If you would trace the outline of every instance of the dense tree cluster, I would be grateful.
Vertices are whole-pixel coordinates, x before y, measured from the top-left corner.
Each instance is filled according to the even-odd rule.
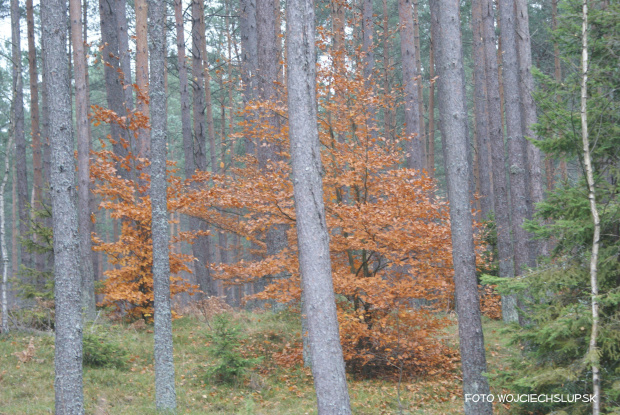
[[[82,389],[82,331],[84,322],[98,319],[98,307],[106,307],[110,318],[154,323],[157,409],[170,412],[177,408],[171,322],[181,307],[220,296],[232,307],[290,309],[299,312],[305,365],[312,368],[319,414],[351,414],[346,371],[367,376],[453,374],[460,358],[464,396],[490,394],[491,387],[531,393],[594,393],[592,412],[596,415],[619,405],[618,227],[618,4],[608,0],[473,0],[469,2],[402,0],[289,0],[186,0],[46,1],[12,0],[0,8],[12,31],[4,45],[0,70],[0,146],[4,154],[0,177],[0,244],[2,267],[2,333],[21,327],[12,314],[53,298],[55,314],[56,413],[78,414],[86,411]],[[502,317],[523,357],[489,380],[482,315]],[[589,407],[556,403],[519,405],[515,411],[584,413]],[[453,310],[458,318],[459,352],[442,338]],[[467,415],[493,413],[490,401],[463,400]]]

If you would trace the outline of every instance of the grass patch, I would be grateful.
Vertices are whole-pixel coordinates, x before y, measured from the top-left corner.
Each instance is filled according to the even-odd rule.
[[[217,360],[207,352],[212,345],[213,328],[201,318],[183,317],[173,323],[178,414],[257,414],[292,415],[317,414],[312,377],[309,370],[298,367],[283,368],[273,356],[287,347],[297,347],[300,336],[300,326],[296,315],[287,312],[273,313],[269,312],[259,313],[238,312],[227,314],[226,319],[240,329],[239,352],[244,359],[256,359],[239,381],[229,384],[210,382],[205,375]],[[102,333],[106,341],[121,348],[126,365],[84,368],[84,386],[86,413],[136,415],[155,413],[154,396],[153,337],[151,325],[141,329],[124,324],[104,322],[93,328],[87,326],[84,333]],[[34,356],[27,362],[22,362],[14,354],[26,350],[32,334],[14,333],[0,338],[0,414],[52,414],[54,406],[54,356],[53,337],[45,334],[34,335]],[[449,378],[409,379],[400,385],[400,407],[398,383],[387,380],[355,380],[349,375],[349,387],[353,412],[357,415],[394,414],[415,414],[435,415],[461,413],[462,408],[460,380],[456,374]],[[519,352],[508,347],[500,331],[504,323],[485,319],[484,324],[490,373],[501,369],[506,363],[508,355]],[[446,338],[456,344],[456,326],[451,326],[446,332]],[[496,414],[509,414],[509,409],[496,406]]]

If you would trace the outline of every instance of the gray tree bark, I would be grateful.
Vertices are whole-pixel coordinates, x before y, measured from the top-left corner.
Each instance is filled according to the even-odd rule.
[[[515,276],[522,275],[523,269],[529,265],[529,255],[528,236],[523,226],[525,221],[529,216],[529,195],[527,183],[527,168],[526,147],[522,127],[521,97],[519,86],[519,77],[518,68],[514,0],[499,0],[500,22],[502,41],[502,67],[504,94],[506,133],[508,146],[509,162],[511,209],[511,227],[513,238]]]
[[[314,4],[313,0],[290,0],[287,6],[287,37],[289,132],[291,151],[300,269],[302,276],[305,305],[312,358],[312,367],[319,414],[351,414],[345,370],[339,334],[335,300],[332,281],[329,242],[323,199],[322,171],[317,121],[315,51]]]
[[[34,196],[32,205],[32,209],[37,210],[42,209],[42,195],[43,187],[42,164],[42,152],[40,128],[39,94],[38,89],[38,74],[36,53],[33,0],[26,0],[27,14],[28,55],[29,65],[30,105],[31,130],[33,163],[33,192]],[[37,271],[41,272],[45,271],[45,254],[33,253],[34,261],[34,267]],[[34,238],[40,238],[35,235]]]
[[[127,4],[126,0],[113,0],[117,26],[118,46],[118,57],[120,61],[120,68],[122,72],[123,85],[127,87],[123,89],[124,97],[124,106],[128,109],[133,109],[134,105],[133,98],[131,63],[131,55],[129,45],[129,34],[128,32],[129,26],[127,18]]]
[[[205,39],[204,4],[203,0],[192,0],[192,70],[193,84],[193,121],[194,133],[192,163],[195,168],[191,172],[185,171],[189,178],[194,174],[195,169],[207,171],[206,152],[206,122],[205,115],[206,107],[204,66],[202,52]],[[197,260],[196,269],[196,277],[201,290],[208,296],[215,295],[215,287],[210,274],[209,264],[211,260],[211,244],[208,236],[199,236],[192,245],[193,253]],[[207,231],[207,224],[199,219],[190,217],[189,224],[191,230]]]
[[[126,112],[126,96],[119,75],[120,66],[119,61],[119,38],[117,16],[117,11],[113,6],[113,2],[106,0],[99,0],[101,36],[103,47],[101,52],[103,59],[110,65],[105,65],[104,69],[104,73],[106,88],[106,96],[109,109],[113,111],[120,116],[124,116]],[[128,133],[122,129],[115,123],[110,123],[111,136],[114,141],[113,146],[113,150],[116,155],[120,157],[126,157],[129,151],[121,144],[121,138],[127,141],[128,145],[131,145],[132,141]],[[122,178],[130,178],[128,173],[124,168],[117,167],[118,173]]]
[[[463,86],[465,81],[463,74],[462,46],[458,3],[433,0],[437,7],[441,35],[438,40],[440,44],[436,60],[439,79],[439,105],[442,116],[442,132],[445,137],[445,163],[448,180],[448,192],[452,233],[452,242],[456,304],[458,319],[460,346],[463,374],[464,407],[466,415],[477,415],[492,414],[492,404],[487,402],[468,400],[467,396],[473,394],[488,394],[490,390],[487,379],[484,375],[487,369],[477,284],[473,232],[473,220],[471,212],[468,181],[470,168],[467,156],[467,112]]]
[[[242,53],[241,60],[241,74],[243,86],[243,99],[244,109],[248,103],[256,98],[256,90],[257,50],[257,34],[256,11],[256,0],[241,0],[240,3],[241,12],[239,26],[240,24],[241,46]],[[246,154],[250,154],[254,155],[256,150],[255,139],[248,134],[244,141]],[[252,118],[252,114],[244,113],[245,122],[249,122]]]
[[[49,101],[49,136],[51,148],[51,167],[50,188],[53,222],[55,266],[55,305],[56,309],[55,338],[55,410],[58,415],[78,415],[84,413],[82,376],[82,301],[81,294],[82,282],[79,263],[80,253],[77,209],[75,203],[75,181],[74,142],[72,128],[70,82],[66,60],[67,10],[65,0],[49,0],[42,3],[43,36],[44,70],[47,74],[47,93]]]
[[[400,27],[400,38],[404,92],[405,116],[405,133],[410,139],[407,148],[406,160],[408,168],[419,170],[424,169],[424,145],[420,131],[420,124],[418,79],[415,44],[415,39],[413,23],[413,12],[411,0],[399,0],[398,3]]]
[[[487,105],[485,55],[482,34],[482,27],[481,0],[472,0],[472,7],[473,49],[474,57],[474,101],[475,121],[477,140],[477,160],[479,169],[479,173],[481,204],[481,212],[482,218],[486,219],[493,212],[493,199],[491,173],[491,164],[489,156],[489,138]]]
[[[165,82],[165,45],[166,39],[164,30],[165,18],[165,2],[161,0],[148,0],[148,29],[150,64],[150,73],[149,92],[151,117],[151,184],[150,191],[152,215],[153,265],[154,311],[154,346],[156,408],[165,411],[174,411],[176,407],[176,397],[174,375],[171,304],[170,293],[169,232],[167,201],[166,161],[167,121]]]
[[[21,237],[26,237],[29,226],[29,211],[28,207],[29,199],[27,171],[26,141],[24,127],[23,82],[21,54],[20,17],[19,0],[11,0],[10,5],[12,36],[12,51],[11,55],[12,65],[13,93],[12,97],[13,115],[13,129],[16,152],[16,171],[18,204],[19,216],[19,232]],[[31,256],[23,244],[20,246],[21,264],[27,267],[31,267]]]
[[[147,28],[147,13],[148,11],[147,0],[135,0],[134,4],[136,19],[136,83],[142,92],[146,93],[148,89],[149,76],[148,59]],[[150,138],[147,129],[141,129],[138,133],[136,148],[138,157],[149,158],[150,148]],[[149,117],[149,104],[143,101],[137,100],[136,110]]]
[[[96,313],[94,275],[91,251],[91,229],[90,188],[90,139],[88,114],[89,102],[86,85],[86,63],[82,33],[82,17],[80,0],[70,0],[69,6],[71,25],[71,34],[73,46],[73,61],[75,84],[76,122],[78,154],[78,215],[81,258],[82,289],[84,316],[90,320],[94,319]]]
[[[258,65],[257,74],[258,81],[257,85],[259,98],[264,101],[274,101],[278,99],[275,83],[278,79],[279,57],[276,34],[276,17],[275,12],[276,2],[272,0],[256,0],[257,20],[257,61]],[[267,256],[275,255],[288,245],[286,234],[286,225],[279,224],[270,227],[267,231],[266,240]],[[266,171],[269,162],[276,162],[280,160],[279,154],[280,150],[276,145],[267,141],[266,137],[262,137],[257,147],[258,163],[262,171]],[[276,114],[269,114],[265,118],[274,134],[280,129],[280,124]]]
[[[531,40],[529,25],[528,0],[515,0],[516,12],[516,34],[518,58],[519,86],[521,98],[523,135],[531,139],[538,139],[532,127],[537,123],[536,105],[533,95],[535,86],[532,73]],[[526,149],[527,155],[530,199],[529,213],[533,215],[535,204],[543,201],[543,191],[541,167],[541,151],[531,142],[526,140]],[[546,241],[537,241],[530,237],[530,266],[535,266],[538,255],[548,256],[548,247]]]
[[[373,6],[373,0],[363,0],[362,13],[362,51],[364,55],[362,63],[363,67],[363,74],[367,88],[371,89],[372,88],[370,80],[374,73],[374,68],[375,62],[373,46],[374,29]],[[367,124],[372,138],[378,138],[378,133],[376,125],[376,108],[371,104],[368,109],[368,117]]]
[[[510,234],[510,219],[508,195],[508,183],[506,175],[506,159],[502,125],[501,102],[495,31],[495,20],[492,0],[482,0],[482,19],[483,26],[482,31],[483,38],[486,70],[487,102],[493,178],[493,198],[498,249],[499,277],[509,278],[514,277],[514,270],[512,248],[512,242]],[[514,322],[518,320],[515,296],[502,296],[502,311],[504,322]]]

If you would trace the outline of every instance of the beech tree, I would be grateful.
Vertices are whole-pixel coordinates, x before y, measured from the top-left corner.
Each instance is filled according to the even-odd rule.
[[[70,86],[68,68],[66,62],[67,8],[64,0],[49,0],[42,3],[42,21],[47,22],[43,27],[44,70],[47,74],[47,93],[49,101],[49,136],[51,149],[50,182],[54,239],[55,281],[55,391],[56,395],[55,410],[58,415],[78,415],[84,413],[82,374],[82,302],[81,293],[82,281],[80,273],[80,250],[78,232],[78,217],[75,202],[75,166],[73,150],[74,146],[71,110]]]
[[[441,35],[439,39],[440,46],[437,58],[437,70],[439,78],[439,104],[442,120],[442,134],[445,138],[445,146],[444,150],[451,218],[455,292],[463,376],[463,391],[465,395],[476,394],[482,395],[489,394],[489,384],[484,374],[487,370],[476,275],[476,270],[472,216],[470,207],[469,188],[468,182],[470,168],[467,157],[467,112],[465,104],[461,34],[459,22],[458,3],[433,0],[437,9]],[[477,402],[465,399],[465,415],[480,415],[492,413],[492,403],[481,400]]]
[[[292,168],[300,268],[302,279],[313,372],[319,414],[351,414],[343,357],[339,334],[330,258],[329,239],[324,210],[321,156],[317,120],[315,49],[314,4],[313,0],[291,0],[287,5],[287,42],[289,125],[289,133],[292,161]]]
[[[148,29],[150,64],[150,73],[149,92],[151,117],[151,182],[150,193],[152,213],[153,269],[154,312],[155,335],[154,348],[156,406],[158,410],[173,411],[176,407],[176,397],[174,377],[171,301],[170,296],[169,231],[167,200],[166,156],[167,126],[166,94],[164,85],[165,73],[165,34],[164,29],[166,4],[160,0],[148,0]]]

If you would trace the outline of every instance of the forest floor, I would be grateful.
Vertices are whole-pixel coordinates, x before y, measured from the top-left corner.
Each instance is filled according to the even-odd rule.
[[[300,330],[297,315],[288,312],[234,313],[229,314],[229,321],[238,327],[244,338],[239,341],[241,354],[263,358],[242,380],[233,385],[215,384],[207,377],[208,366],[213,360],[207,352],[208,334],[212,329],[201,316],[186,316],[173,322],[178,414],[255,414],[292,415],[317,414],[311,372],[296,365],[286,368],[281,365],[288,353],[281,353],[283,349],[299,347]],[[98,415],[114,414],[133,415],[155,413],[154,400],[153,338],[152,326],[139,327],[99,320],[98,324],[85,326],[84,333],[97,333],[125,350],[127,364],[122,368],[84,368],[84,376],[86,413]],[[54,354],[53,335],[13,332],[6,336],[0,336],[0,415],[19,414],[52,414],[54,406]],[[401,385],[395,380],[363,380],[349,374],[349,388],[353,413],[357,415],[391,414],[418,415],[462,414],[462,394],[459,376],[402,380]],[[506,336],[500,333],[504,323],[484,318],[484,328],[490,374],[502,369],[510,355],[518,352],[515,346],[508,346]],[[445,332],[447,340],[455,345],[458,341],[456,323]],[[496,403],[495,414],[507,414],[510,410]],[[33,348],[27,349],[31,339]]]

